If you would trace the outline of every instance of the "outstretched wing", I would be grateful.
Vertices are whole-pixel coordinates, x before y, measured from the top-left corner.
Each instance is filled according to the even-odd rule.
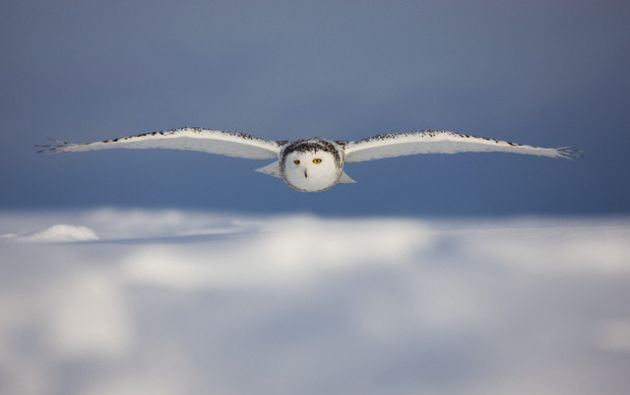
[[[281,144],[277,142],[258,138],[253,136],[241,133],[211,130],[199,128],[188,127],[170,130],[159,131],[83,144],[72,144],[56,140],[53,144],[38,146],[41,152],[77,152],[119,148],[124,149],[169,149],[195,151],[241,158],[254,159],[266,159],[277,158],[280,152]]]
[[[570,158],[575,154],[568,148],[544,148],[517,144],[505,141],[467,135],[449,131],[437,130],[423,130],[425,131],[394,134],[390,133],[350,142],[345,145],[345,162],[357,162],[387,158],[407,155],[436,153],[449,154],[465,152],[502,152],[533,155],[555,158]]]

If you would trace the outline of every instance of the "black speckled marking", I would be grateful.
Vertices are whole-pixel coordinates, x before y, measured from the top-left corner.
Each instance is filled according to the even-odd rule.
[[[158,131],[148,132],[130,136],[120,137],[116,139],[112,140],[106,140],[102,142],[106,143],[119,141],[126,141],[135,138],[147,137],[151,136],[168,136],[175,135],[181,133],[186,133],[201,134],[205,132],[216,132],[252,141],[270,142],[274,142],[261,139],[251,135],[244,133],[229,131],[216,131],[203,128],[195,127],[183,127],[185,128],[180,128]]]
[[[126,142],[138,138],[145,138],[176,135],[180,133],[188,133],[201,134],[209,132],[214,132],[236,137],[245,140],[269,144],[274,144],[279,147],[287,143],[287,141],[275,141],[262,139],[245,133],[230,131],[219,131],[196,127],[185,127],[159,131],[147,132],[139,134],[98,141],[98,143],[108,144],[122,142]],[[55,143],[51,145],[38,147],[36,148],[47,148],[51,152],[56,152],[63,151],[63,148],[70,144],[67,142],[50,139]],[[85,143],[76,145],[83,145],[83,146],[92,144],[94,143]],[[45,150],[41,149],[36,152],[44,152]]]
[[[495,139],[479,136],[475,136],[467,134],[454,132],[445,130],[427,130],[429,129],[415,132],[392,133],[390,132],[358,140],[354,142],[354,144],[395,139],[403,137],[418,135],[423,136],[432,137],[445,136],[445,135],[449,136],[466,138],[477,139],[498,143],[506,143],[512,146],[522,146],[519,144],[507,141],[502,141]]]

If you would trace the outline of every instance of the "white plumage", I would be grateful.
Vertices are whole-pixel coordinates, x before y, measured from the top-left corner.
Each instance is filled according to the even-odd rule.
[[[242,133],[220,131],[197,128],[181,128],[172,130],[152,132],[136,135],[82,144],[69,144],[65,142],[60,142],[50,149],[61,152],[79,152],[118,148],[125,149],[169,149],[195,151],[249,159],[268,159],[277,157],[280,145],[276,142],[262,139]]]
[[[345,149],[346,159],[348,163],[408,155],[437,153],[442,154],[450,154],[468,152],[501,152],[542,156],[554,158],[568,158],[572,156],[572,152],[568,147],[558,148],[546,148],[517,144],[505,141],[474,136],[443,130],[425,130],[420,132],[400,133],[390,133],[372,137],[348,143]]]
[[[278,159],[256,171],[281,178],[296,190],[308,192],[322,191],[328,189],[338,183],[351,183],[355,182],[343,170],[344,164],[364,161],[419,154],[451,154],[465,152],[500,152],[542,156],[553,158],[572,158],[575,152],[566,147],[560,148],[547,148],[522,145],[504,141],[440,130],[426,130],[417,132],[397,133],[389,133],[354,141],[334,141],[318,138],[298,140],[292,142],[267,140],[242,133],[221,131],[198,128],[182,128],[171,130],[154,132],[82,144],[74,144],[58,141],[51,145],[40,145],[40,152],[78,152],[117,148],[126,149],[148,149],[153,148],[195,151],[249,159]]]

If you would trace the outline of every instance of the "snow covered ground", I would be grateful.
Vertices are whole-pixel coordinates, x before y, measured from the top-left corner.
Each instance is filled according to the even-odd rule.
[[[105,209],[77,212],[0,212],[0,394],[168,395],[177,394],[628,394],[630,379],[630,218],[582,219],[552,219],[528,218],[445,221],[393,218],[329,219],[312,216],[260,217],[199,212],[120,210]]]

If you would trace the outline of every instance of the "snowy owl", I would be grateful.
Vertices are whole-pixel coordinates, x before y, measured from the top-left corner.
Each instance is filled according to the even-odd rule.
[[[554,158],[569,158],[573,156],[573,151],[566,147],[558,148],[547,148],[525,145],[442,130],[429,130],[401,133],[388,133],[353,141],[330,140],[321,138],[311,138],[292,141],[272,141],[241,133],[188,127],[171,130],[160,131],[82,144],[72,144],[55,140],[54,144],[38,146],[41,152],[78,152],[117,148],[130,149],[146,149],[151,148],[196,151],[233,157],[260,160],[275,158],[274,162],[255,171],[280,178],[295,190],[303,192],[314,192],[325,191],[339,183],[355,183],[344,171],[344,164],[408,155],[437,153],[448,154],[464,152],[502,152],[533,155]]]

